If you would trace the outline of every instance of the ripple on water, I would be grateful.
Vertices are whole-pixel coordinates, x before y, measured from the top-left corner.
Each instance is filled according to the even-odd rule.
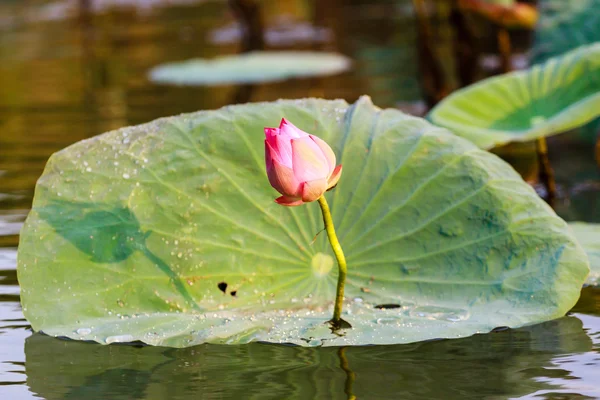
[[[28,212],[27,210],[0,210],[0,236],[7,236],[18,235],[20,231]]]
[[[29,326],[22,313],[19,301],[19,290],[16,273],[16,262],[17,248],[0,248],[0,363],[0,387],[23,384],[25,380],[25,357],[23,345],[26,338],[31,334]]]

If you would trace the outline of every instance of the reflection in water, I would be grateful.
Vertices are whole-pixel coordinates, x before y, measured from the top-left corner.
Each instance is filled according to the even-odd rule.
[[[572,312],[580,313],[595,316],[600,317],[600,288],[594,287],[584,287],[581,293],[581,296],[577,304],[572,310]],[[596,329],[592,328],[592,331],[600,331],[600,329]],[[598,338],[600,342],[600,337],[598,337]]]
[[[307,22],[297,21],[296,17],[292,15],[282,15],[269,25],[264,33],[264,41],[271,47],[293,46],[298,43],[328,43],[332,38],[332,33],[330,29],[314,26]],[[212,43],[221,45],[226,44],[233,44],[241,40],[243,34],[243,30],[239,23],[236,22],[217,29],[208,34],[207,39]]]
[[[346,374],[346,379],[344,387],[344,392],[346,395],[348,400],[355,400],[356,396],[353,393],[353,385],[356,378],[356,374],[352,371],[350,367],[347,359],[346,354],[347,347],[340,347],[338,350],[338,355],[340,359],[340,367]]]
[[[201,394],[204,398],[285,399],[351,399],[410,398],[462,399],[501,398],[524,396],[536,393],[575,390],[578,378],[588,385],[594,383],[581,375],[567,360],[577,360],[581,366],[584,361],[600,366],[591,340],[583,330],[581,320],[574,317],[565,317],[558,320],[523,329],[476,336],[463,339],[434,341],[407,345],[334,348],[306,348],[255,343],[241,346],[204,345],[183,349],[169,349],[144,346],[100,346],[95,344],[59,340],[36,333],[27,339],[25,351],[28,385],[33,392],[47,399],[83,398],[90,399],[160,398],[195,399]]]
[[[21,394],[26,393],[25,356],[23,350],[23,344],[25,340],[31,333],[21,311],[19,304],[19,290],[16,273],[16,248],[0,248],[0,397],[8,399],[20,399],[26,397],[17,397]]]

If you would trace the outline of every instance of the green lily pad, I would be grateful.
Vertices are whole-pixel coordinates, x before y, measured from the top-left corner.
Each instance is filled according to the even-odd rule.
[[[448,128],[482,148],[487,149],[513,141],[527,141],[560,133],[580,126],[600,115],[600,43],[582,47],[524,71],[518,71],[490,78],[453,93],[433,108],[427,118],[435,124]]]
[[[180,62],[163,64],[153,68],[149,73],[149,80],[159,83],[196,86],[205,86],[244,83],[261,83],[282,81],[291,78],[334,75],[349,69],[351,62],[349,58],[336,53],[288,51],[282,52],[269,52],[265,51],[226,56],[210,59],[194,59]]]
[[[311,99],[249,104],[161,119],[147,124],[121,129],[78,143],[52,156],[37,186],[33,207],[23,228],[18,257],[18,270],[24,313],[34,329],[53,335],[106,343],[142,341],[148,344],[179,347],[205,343],[241,343],[263,341],[313,346],[404,343],[430,339],[464,337],[500,326],[518,327],[560,317],[574,305],[588,270],[587,257],[566,226],[506,162],[445,130],[392,109],[380,110],[365,96],[356,103]],[[277,193],[268,185],[263,158],[263,126],[275,126],[283,115],[300,128],[320,136],[331,145],[345,169],[337,187],[327,195],[349,267],[344,318],[354,326],[341,337],[331,333],[326,322],[331,318],[337,271],[326,235],[320,233],[322,225],[318,204],[287,208],[273,203]]]
[[[575,236],[586,252],[589,258],[591,271],[586,281],[586,284],[591,285],[600,285],[600,224],[580,222],[571,222],[569,225]]]

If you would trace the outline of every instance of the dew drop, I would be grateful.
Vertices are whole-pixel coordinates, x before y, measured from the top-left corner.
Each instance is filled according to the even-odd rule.
[[[383,317],[385,318],[378,318],[376,321],[377,324],[385,324],[389,325],[390,324],[394,324],[399,322],[398,319],[394,318],[387,318]]]
[[[134,340],[133,336],[128,334],[123,334],[125,335],[119,335],[111,336],[107,337],[105,341],[107,344],[118,343],[124,343],[131,342]]]

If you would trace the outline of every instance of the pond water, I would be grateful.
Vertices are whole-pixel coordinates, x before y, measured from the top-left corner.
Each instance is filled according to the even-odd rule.
[[[407,345],[336,348],[303,348],[263,344],[236,346],[203,345],[185,350],[121,345],[104,346],[56,339],[32,332],[21,311],[16,273],[16,254],[19,231],[31,204],[35,184],[50,154],[72,143],[109,130],[183,112],[221,107],[243,97],[251,101],[312,96],[353,100],[367,92],[379,106],[399,106],[412,111],[422,109],[415,57],[416,29],[410,1],[263,1],[266,25],[277,27],[267,34],[269,49],[323,50],[340,52],[354,59],[353,70],[333,77],[298,79],[247,87],[221,86],[206,88],[172,87],[152,84],[145,79],[147,70],[162,62],[237,53],[239,33],[225,1],[213,0],[128,1],[95,0],[87,13],[78,13],[78,1],[58,0],[51,2],[3,2],[0,6],[0,399],[198,399],[349,399],[417,398],[422,399],[491,399],[522,398],[571,399],[600,398],[600,289],[584,288],[580,301],[568,316],[547,323],[517,330],[505,330],[458,340],[441,340]],[[567,219],[600,222],[600,180],[590,143],[570,143],[564,155],[564,136],[550,142],[562,196],[557,211]]]

